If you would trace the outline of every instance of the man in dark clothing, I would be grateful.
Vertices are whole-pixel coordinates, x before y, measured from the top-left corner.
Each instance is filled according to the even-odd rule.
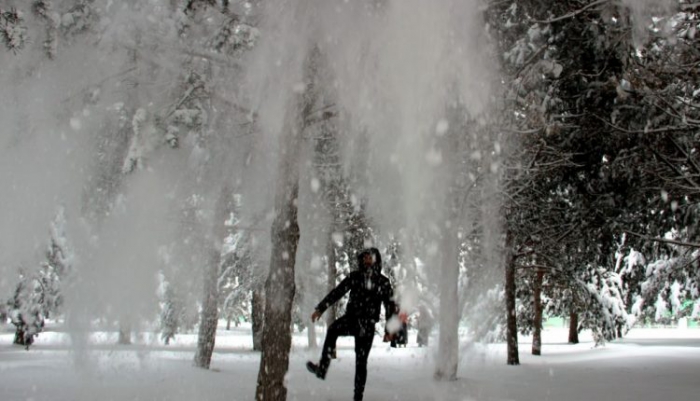
[[[396,309],[393,300],[393,292],[389,279],[381,274],[381,257],[379,252],[375,247],[362,252],[358,256],[359,269],[351,273],[319,303],[311,317],[312,322],[318,320],[324,311],[339,300],[348,292],[351,292],[345,315],[334,321],[328,328],[319,364],[308,362],[307,369],[319,378],[324,379],[331,361],[331,353],[335,350],[337,338],[341,336],[355,336],[356,367],[354,401],[362,401],[367,375],[367,363],[375,332],[375,324],[379,319],[381,303],[384,304],[387,323]],[[384,341],[390,341],[392,334],[385,330]]]

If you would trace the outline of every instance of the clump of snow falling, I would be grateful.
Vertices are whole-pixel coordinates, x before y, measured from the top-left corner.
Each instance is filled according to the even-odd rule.
[[[433,166],[437,166],[441,164],[443,159],[442,158],[442,154],[439,150],[435,149],[430,149],[426,154],[425,158],[429,165]]]
[[[80,130],[82,127],[82,123],[80,119],[76,117],[72,117],[70,120],[70,125],[73,130]]]
[[[303,67],[311,48],[317,47],[331,78],[333,98],[328,100],[334,111],[352,117],[352,127],[344,132],[346,143],[363,142],[370,153],[365,171],[358,172],[372,178],[370,183],[359,183],[367,201],[367,212],[384,232],[396,232],[408,226],[419,227],[419,217],[432,213],[436,219],[442,211],[426,211],[426,205],[441,204],[448,191],[445,157],[437,148],[435,141],[446,135],[453,124],[445,114],[448,107],[458,101],[468,116],[475,118],[488,112],[493,79],[491,58],[483,55],[488,46],[479,0],[434,0],[429,4],[421,0],[407,0],[375,3],[343,1],[311,0],[262,5],[265,17],[260,29],[263,33],[246,72],[247,84],[259,117],[259,123],[270,144],[277,143],[276,136],[283,132],[290,99],[305,91]],[[342,149],[342,162],[347,166],[353,163],[353,145]],[[493,148],[493,143],[484,143],[484,147]]]
[[[441,119],[437,124],[435,130],[435,131],[438,136],[442,136],[446,134],[449,128],[449,122],[445,119]]]
[[[678,5],[678,0],[622,0],[622,4],[629,10],[632,17],[632,25],[633,39],[635,46],[642,47],[649,36],[649,29],[654,26],[655,30],[659,31],[663,34],[668,33],[671,26],[669,23],[661,26],[655,26],[659,22],[664,22],[664,17],[669,17]]]
[[[311,179],[310,186],[313,193],[317,193],[319,191],[321,184],[319,179],[314,177],[314,178]]]

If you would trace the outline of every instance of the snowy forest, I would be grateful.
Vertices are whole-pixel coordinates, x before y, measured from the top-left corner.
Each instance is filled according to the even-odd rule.
[[[255,360],[256,380],[239,399],[273,400],[304,399],[287,395],[294,338],[305,340],[302,347],[317,351],[326,326],[343,314],[343,300],[314,325],[309,318],[320,299],[357,268],[356,257],[363,249],[378,247],[398,305],[411,323],[435,321],[427,377],[440,383],[461,377],[461,360],[478,344],[505,344],[502,365],[519,365],[524,354],[546,354],[542,332],[546,319],[561,318],[567,326],[565,342],[576,345],[585,332],[596,347],[622,340],[635,327],[697,326],[700,321],[700,202],[700,110],[700,2],[687,0],[0,0],[0,325],[10,333],[8,345],[30,356],[49,329],[67,335],[72,369],[90,369],[94,333],[114,333],[113,345],[166,347],[187,334],[196,339],[186,358],[207,373],[218,356],[217,326],[246,327]],[[531,349],[524,350],[518,336],[531,338]]]

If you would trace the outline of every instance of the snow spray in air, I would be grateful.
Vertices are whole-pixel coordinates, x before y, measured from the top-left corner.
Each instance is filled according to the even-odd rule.
[[[344,171],[351,171],[358,151],[367,152],[366,162],[354,189],[367,203],[367,211],[382,233],[404,233],[400,239],[409,254],[405,260],[422,259],[427,275],[440,289],[440,313],[443,332],[451,334],[441,341],[439,361],[450,355],[446,364],[456,366],[457,327],[465,298],[458,295],[460,279],[463,289],[474,286],[458,272],[480,265],[490,265],[481,275],[479,288],[489,288],[491,283],[484,279],[498,269],[499,206],[494,195],[498,189],[498,160],[502,147],[488,125],[494,77],[480,1],[438,0],[428,2],[419,0],[385,1],[347,1],[309,0],[298,2],[277,2],[263,10],[261,20],[262,39],[249,63],[248,82],[268,148],[275,146],[277,134],[284,130],[285,108],[289,98],[305,88],[302,77],[304,61],[311,49],[317,49],[324,59],[327,102],[340,116]],[[410,309],[418,300],[414,286],[406,282],[404,298]],[[477,231],[479,251],[471,254],[461,246]],[[459,260],[471,260],[469,266]]]

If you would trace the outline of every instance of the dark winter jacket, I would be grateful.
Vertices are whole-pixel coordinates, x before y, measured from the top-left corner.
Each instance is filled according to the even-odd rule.
[[[393,291],[389,279],[381,273],[381,257],[379,251],[374,247],[359,254],[357,258],[359,269],[352,272],[317,305],[316,310],[322,313],[341,298],[349,291],[350,295],[346,310],[346,316],[355,317],[359,320],[366,320],[375,323],[379,320],[381,303],[384,304],[387,322],[395,312],[395,305],[393,299]],[[370,268],[363,267],[362,260],[367,253],[375,254],[375,264]]]

